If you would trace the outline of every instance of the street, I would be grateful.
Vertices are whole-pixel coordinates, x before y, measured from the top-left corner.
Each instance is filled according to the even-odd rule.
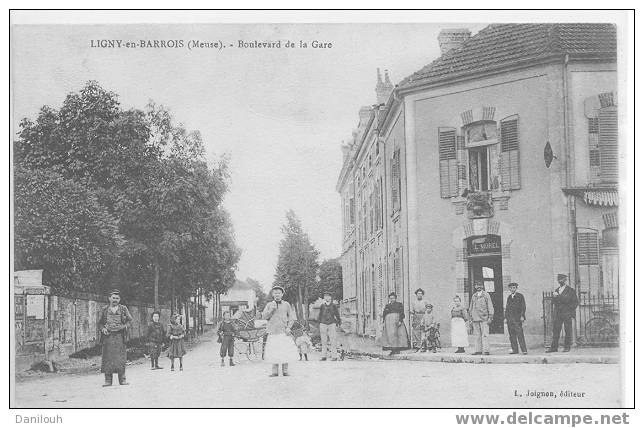
[[[221,367],[217,342],[205,341],[185,356],[183,372],[169,370],[169,360],[162,358],[163,370],[151,371],[148,362],[127,367],[127,378],[131,385],[102,388],[102,374],[57,376],[28,380],[16,384],[14,406],[26,408],[71,407],[207,407],[509,407],[616,407],[620,405],[620,372],[618,364],[465,364],[426,362],[371,360],[319,361],[319,352],[308,356],[311,361],[291,364],[291,377],[268,378],[270,365],[261,361],[251,362],[242,356],[236,356],[237,367]],[[550,397],[543,393],[556,393],[557,397]],[[562,390],[567,397],[561,397]]]

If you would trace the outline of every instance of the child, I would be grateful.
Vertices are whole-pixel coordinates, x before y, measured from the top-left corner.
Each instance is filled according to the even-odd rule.
[[[165,327],[159,322],[160,316],[160,312],[155,310],[152,314],[152,323],[148,326],[147,335],[146,335],[149,345],[151,364],[151,369],[155,370],[164,368],[158,365],[158,361],[166,335]]]
[[[457,294],[453,299],[453,305],[451,309],[451,345],[457,348],[456,353],[465,353],[465,347],[468,347],[468,335],[466,323],[469,322],[469,315],[467,309],[462,306],[461,299]]]
[[[312,346],[312,342],[306,331],[303,331],[302,335],[296,338],[295,342],[298,348],[299,352],[299,360],[301,361],[303,355],[306,362],[308,360],[308,353]]]
[[[421,326],[423,333],[422,352],[426,352],[429,348],[436,352],[435,344],[433,347],[432,344],[432,335],[435,334],[435,330],[436,326],[433,314],[433,305],[427,303],[425,306],[425,312],[421,321]]]
[[[229,357],[229,366],[235,366],[233,361],[234,349],[234,336],[235,328],[231,320],[231,316],[229,311],[225,311],[223,314],[223,321],[219,324],[218,333],[221,344],[220,348],[221,366],[225,366],[225,362],[224,360],[227,353]]]
[[[170,340],[170,344],[168,350],[168,356],[171,360],[171,371],[174,371],[174,362],[175,358],[179,358],[180,367],[180,371],[183,371],[183,366],[182,361],[183,357],[186,353],[184,346],[185,328],[179,323],[181,315],[176,313],[171,319],[171,323],[168,327],[167,334]]]

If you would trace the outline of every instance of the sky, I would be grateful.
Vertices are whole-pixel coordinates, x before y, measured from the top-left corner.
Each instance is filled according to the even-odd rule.
[[[388,69],[394,84],[439,56],[438,33],[443,28],[468,27],[474,33],[485,26],[470,24],[379,24],[229,24],[31,25],[13,25],[12,30],[12,91],[14,132],[21,118],[35,118],[41,106],[60,107],[67,93],[77,91],[89,80],[96,80],[106,89],[116,92],[123,108],[143,108],[150,99],[169,108],[176,120],[188,129],[201,131],[209,160],[214,162],[223,154],[230,155],[231,187],[224,203],[232,218],[237,244],[242,250],[237,277],[242,280],[249,277],[259,280],[266,290],[272,284],[286,211],[293,208],[323,259],[338,257],[341,252],[341,216],[340,199],[335,189],[342,162],[341,143],[349,138],[358,121],[358,111],[361,106],[375,104],[376,68]],[[104,39],[139,42],[143,40],[183,40],[183,48],[92,48]],[[240,41],[281,41],[281,49],[237,48]],[[224,43],[224,49],[188,49],[190,40]],[[332,44],[331,48],[311,48],[313,40]],[[293,41],[297,48],[284,48],[286,40]],[[309,48],[299,48],[299,40],[309,43]]]

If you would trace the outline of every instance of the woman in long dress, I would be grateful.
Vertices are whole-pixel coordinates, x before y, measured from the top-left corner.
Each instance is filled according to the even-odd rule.
[[[469,315],[467,309],[462,306],[461,298],[458,295],[453,298],[453,305],[451,309],[451,345],[457,348],[456,353],[465,353],[465,347],[469,347],[466,323],[469,319]]]
[[[413,348],[420,349],[423,341],[423,333],[422,322],[426,303],[424,299],[425,291],[420,288],[415,291],[416,298],[411,301],[411,314],[412,318],[411,322],[412,332],[412,339],[411,343]]]
[[[410,344],[407,329],[404,323],[405,316],[402,303],[396,301],[397,295],[393,292],[389,294],[389,302],[385,307],[383,313],[383,323],[382,344],[383,350],[391,350],[390,355],[398,354],[401,350],[410,349]]]

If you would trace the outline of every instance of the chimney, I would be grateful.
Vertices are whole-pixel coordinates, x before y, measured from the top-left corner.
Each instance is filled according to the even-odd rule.
[[[385,70],[385,79],[383,83],[381,72],[379,68],[377,70],[377,84],[375,89],[376,93],[377,104],[382,104],[386,103],[393,89],[393,85],[390,80],[388,70]]]
[[[453,49],[461,47],[471,36],[470,30],[466,28],[457,28],[455,29],[445,29],[441,30],[438,36],[439,46],[440,44],[441,56]]]
[[[362,128],[366,126],[370,118],[372,107],[368,106],[364,106],[360,108],[359,113],[359,121],[358,128]]]
[[[345,144],[344,140],[343,143],[341,146],[342,151],[343,155],[343,162],[346,162],[347,157],[348,158],[351,148],[352,147],[348,144]]]

